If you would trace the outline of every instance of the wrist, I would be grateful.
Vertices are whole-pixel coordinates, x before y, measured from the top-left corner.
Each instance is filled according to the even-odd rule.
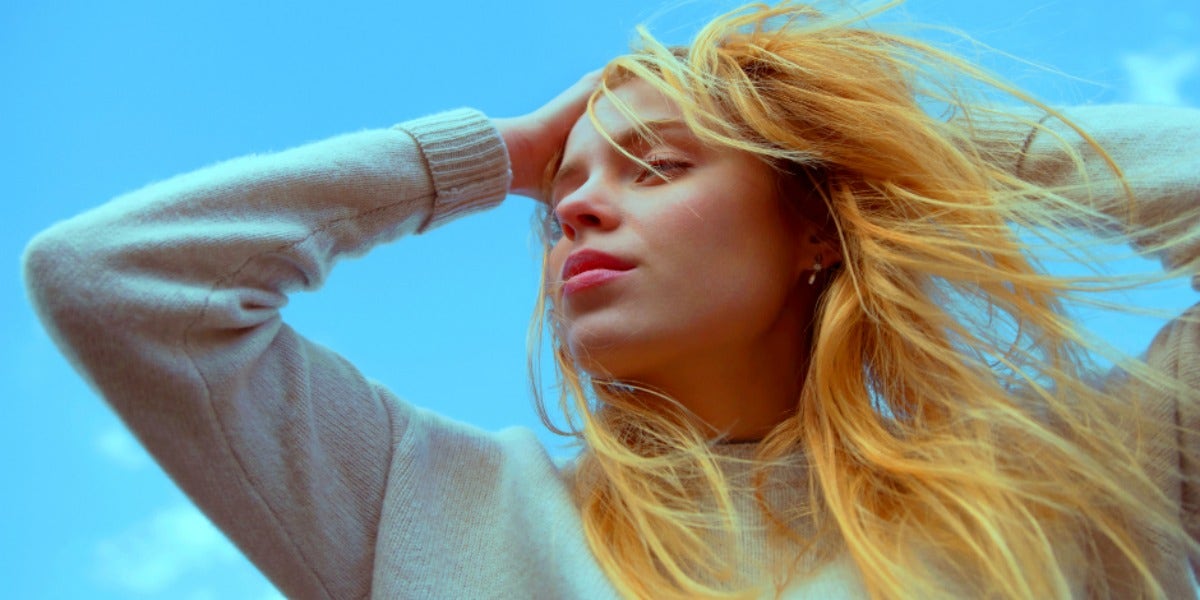
[[[529,144],[529,138],[519,118],[493,118],[493,123],[501,135],[508,155],[512,176],[509,189],[509,193],[535,198],[540,184],[540,173],[535,173],[529,168],[533,161],[530,160],[531,150]]]

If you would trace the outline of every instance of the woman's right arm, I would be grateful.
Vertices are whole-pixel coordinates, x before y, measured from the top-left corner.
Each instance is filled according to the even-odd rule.
[[[179,485],[286,594],[308,597],[362,597],[369,593],[376,535],[391,454],[414,418],[414,410],[365,377],[338,355],[300,336],[279,318],[289,292],[320,288],[338,258],[363,254],[374,246],[501,202],[509,186],[509,159],[500,133],[481,113],[461,109],[384,129],[348,134],[274,154],[242,157],[145,187],[48,229],[31,241],[24,258],[25,282],[37,313],[69,361],[110,404]]]

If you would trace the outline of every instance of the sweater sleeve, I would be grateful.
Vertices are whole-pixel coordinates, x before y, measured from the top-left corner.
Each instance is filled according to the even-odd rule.
[[[1026,152],[1017,158],[1014,168],[1022,178],[1069,194],[1085,200],[1111,219],[1104,223],[1088,223],[1123,235],[1143,254],[1158,258],[1167,270],[1185,269],[1192,277],[1193,287],[1200,289],[1200,210],[1200,112],[1195,109],[1115,105],[1071,109],[1065,113],[1105,149],[1122,172],[1133,196],[1133,203],[1107,163],[1079,135],[1060,124],[1050,124],[1049,129],[1028,134],[1025,139]],[[1086,179],[1082,179],[1075,163],[1064,152],[1056,135],[1069,142],[1083,162]]]
[[[25,283],[35,310],[68,360],[116,411],[170,475],[288,597],[352,598],[369,595],[376,536],[391,457],[415,410],[363,375],[338,355],[296,333],[279,318],[289,292],[319,289],[338,258],[366,253],[371,247],[501,202],[510,181],[508,157],[499,134],[482,113],[461,109],[387,128],[347,134],[273,154],[245,156],[144,187],[48,229],[28,244],[23,260]]]
[[[1159,259],[1165,268],[1190,275],[1193,289],[1200,290],[1200,111],[1185,108],[1110,106],[1073,109],[1065,113],[1107,150],[1124,175],[1136,201],[1130,206],[1125,192],[1098,154],[1075,134],[1060,125],[1024,136],[1024,154],[1014,158],[1014,169],[1022,178],[1056,189],[1089,191],[1087,198],[1109,220],[1090,224],[1123,235],[1142,253]],[[1146,412],[1164,425],[1153,442],[1158,451],[1147,470],[1180,506],[1181,516],[1192,537],[1200,541],[1200,466],[1195,460],[1200,454],[1200,408],[1159,391],[1144,391],[1137,399]],[[1192,389],[1200,389],[1200,302],[1160,329],[1144,356],[1149,365],[1175,377]],[[1054,139],[1056,134],[1072,142],[1085,167],[1087,180],[1081,180],[1077,166]],[[1158,546],[1181,561],[1184,548],[1165,549],[1163,542]],[[1191,596],[1190,584],[1179,589]],[[1193,569],[1200,567],[1191,556]]]

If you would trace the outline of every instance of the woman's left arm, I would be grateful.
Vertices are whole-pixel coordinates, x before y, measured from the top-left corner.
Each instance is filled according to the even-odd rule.
[[[1060,122],[1047,119],[1045,129],[1028,130],[1021,143],[1023,151],[1013,157],[1012,171],[1023,179],[1064,193],[1080,201],[1086,201],[1113,219],[1107,224],[1110,229],[1117,227],[1141,253],[1160,259],[1167,270],[1186,269],[1193,277],[1193,286],[1200,291],[1200,110],[1186,108],[1111,105],[1068,109],[1063,113],[1098,142],[1120,169],[1133,196],[1133,203],[1109,164],[1086,140]],[[1082,172],[1064,149],[1064,143],[1073,148],[1085,167]]]
[[[1028,130],[1019,147],[1021,151],[1014,156],[1012,172],[1025,180],[1060,191],[1078,201],[1086,201],[1110,218],[1101,227],[1125,236],[1140,253],[1158,258],[1166,269],[1190,275],[1193,289],[1200,291],[1200,109],[1114,105],[1071,109],[1063,112],[1106,150],[1120,169],[1133,199],[1097,150],[1062,123],[1049,124],[1046,130]],[[1193,539],[1200,539],[1200,443],[1200,407],[1159,391],[1139,399],[1145,409],[1161,415],[1164,436],[1163,447],[1176,449],[1160,457],[1161,464],[1147,465],[1164,490],[1180,504],[1181,515]],[[1144,357],[1151,367],[1176,377],[1191,389],[1200,389],[1200,302],[1159,330]],[[1064,149],[1063,142],[1069,143],[1083,162],[1083,172]],[[1192,562],[1193,569],[1200,572],[1200,562]]]

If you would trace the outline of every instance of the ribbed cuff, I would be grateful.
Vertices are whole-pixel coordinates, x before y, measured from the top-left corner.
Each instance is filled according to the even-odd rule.
[[[999,165],[1012,175],[1023,177],[1027,165],[1031,143],[1038,130],[1036,124],[1043,115],[1019,109],[1010,115],[986,115],[972,122],[972,142],[990,158],[994,164]]]
[[[474,109],[461,108],[397,124],[395,128],[405,130],[415,138],[428,164],[436,195],[430,216],[419,232],[424,232],[461,216],[498,205],[506,196],[511,180],[511,168],[506,147],[497,129],[485,115]]]

